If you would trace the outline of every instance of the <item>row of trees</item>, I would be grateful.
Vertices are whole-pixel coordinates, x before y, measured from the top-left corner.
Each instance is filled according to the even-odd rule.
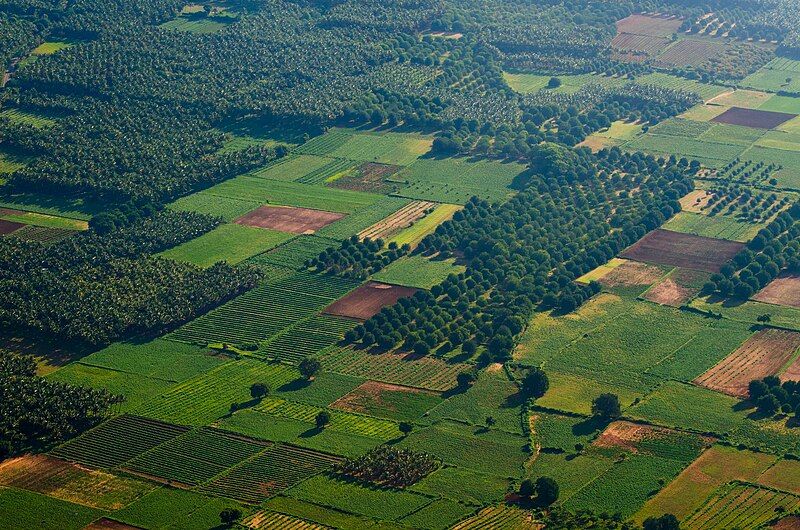
[[[777,376],[769,376],[759,380],[751,381],[748,387],[749,399],[756,407],[759,413],[770,418],[779,412],[786,414],[793,414],[800,419],[800,386],[797,382],[788,380],[782,383]]]
[[[368,238],[361,240],[355,235],[343,241],[339,249],[331,248],[325,250],[317,257],[306,261],[306,267],[317,272],[325,272],[345,277],[363,280],[387,266],[401,257],[409,253],[412,248],[407,243],[400,247],[395,242],[389,243],[388,248],[384,249],[384,243],[382,239],[372,240]]]

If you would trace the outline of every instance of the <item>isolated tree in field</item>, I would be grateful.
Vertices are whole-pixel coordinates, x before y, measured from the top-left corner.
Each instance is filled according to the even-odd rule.
[[[643,530],[680,530],[680,525],[678,520],[673,514],[665,514],[659,517],[648,517],[643,523]]]
[[[471,387],[476,381],[476,377],[474,373],[466,371],[458,374],[456,379],[459,388],[464,389]]]
[[[319,371],[321,367],[320,363],[317,359],[307,358],[300,363],[298,368],[301,374],[306,380],[312,380]]]
[[[239,520],[242,516],[241,510],[234,508],[224,508],[220,513],[220,520],[222,524],[226,527],[230,527]]]
[[[767,323],[771,322],[771,315],[769,314],[762,314],[757,317],[757,322],[762,323]]]
[[[493,427],[496,423],[496,419],[492,416],[488,416],[485,421],[485,425],[487,430]]]
[[[315,423],[318,429],[322,429],[330,423],[331,416],[329,412],[323,410],[316,415],[315,419]]]
[[[549,81],[548,82],[548,88],[552,89],[559,88],[562,84],[561,80],[559,78],[555,77],[551,77]]]
[[[549,477],[540,477],[535,481],[536,503],[542,506],[550,506],[559,498],[559,487],[556,481]]]
[[[541,368],[536,367],[531,369],[524,379],[522,385],[522,391],[527,397],[539,398],[545,395],[549,388],[549,378]]]
[[[592,403],[592,412],[595,416],[606,419],[615,419],[621,415],[621,408],[619,398],[617,395],[609,393],[604,393],[595,398]]]
[[[267,384],[261,383],[254,383],[250,388],[250,394],[253,399],[261,399],[269,394],[270,390]]]
[[[412,432],[413,428],[413,424],[409,422],[400,422],[398,427],[399,427],[400,432],[405,436],[407,436]]]
[[[525,479],[520,483],[519,492],[518,490],[520,496],[529,498],[535,494],[536,488],[534,481],[530,479]]]

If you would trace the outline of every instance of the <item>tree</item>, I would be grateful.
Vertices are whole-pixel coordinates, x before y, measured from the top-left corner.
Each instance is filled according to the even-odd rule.
[[[549,89],[554,89],[559,88],[562,84],[561,80],[559,78],[555,77],[551,77],[547,85]]]
[[[485,421],[486,429],[488,430],[496,424],[496,419],[492,416],[488,416]]]
[[[519,489],[519,496],[530,498],[535,493],[536,489],[534,482],[530,479],[526,479],[521,482]]]
[[[559,498],[559,487],[556,481],[549,477],[540,477],[535,481],[536,501],[540,506],[550,506]]]
[[[405,436],[407,436],[412,432],[413,428],[413,424],[409,422],[400,422],[398,427],[401,433]]]
[[[769,387],[761,380],[752,380],[748,386],[749,396],[752,401],[756,401],[763,396],[769,393]]]
[[[475,383],[476,377],[474,373],[469,371],[460,372],[457,376],[457,383],[459,388],[465,389],[471,387]]]
[[[665,514],[659,517],[648,517],[643,523],[643,530],[679,530],[680,526],[678,519],[673,514]]]
[[[592,403],[592,413],[596,416],[605,419],[615,419],[621,415],[621,408],[618,395],[610,393],[604,393],[595,398]]]
[[[769,314],[762,314],[757,317],[757,322],[762,323],[767,323],[771,322],[771,315]]]
[[[549,378],[541,368],[536,367],[531,369],[525,377],[522,384],[522,390],[525,395],[529,397],[539,398],[545,395],[549,388]]]
[[[766,416],[774,416],[779,410],[781,405],[779,401],[775,396],[771,394],[767,394],[758,399],[756,404],[757,406],[757,410],[762,414]]]
[[[316,359],[310,358],[306,358],[299,364],[298,368],[302,376],[307,380],[313,379],[315,375],[320,371],[321,366],[320,362]]]
[[[253,399],[261,399],[269,394],[270,390],[268,386],[264,383],[254,383],[250,388],[250,394]]]
[[[224,526],[229,527],[236,523],[242,516],[242,511],[236,508],[226,508],[221,511],[219,516],[221,522]]]
[[[316,415],[315,419],[315,423],[318,429],[322,429],[329,424],[331,419],[330,414],[328,411],[323,410]]]

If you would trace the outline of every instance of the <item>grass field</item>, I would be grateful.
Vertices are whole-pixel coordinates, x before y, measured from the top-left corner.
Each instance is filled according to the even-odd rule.
[[[443,204],[435,207],[433,211],[396,235],[388,239],[387,243],[395,242],[400,246],[408,244],[415,248],[424,237],[431,233],[442,223],[452,218],[455,213],[462,208],[458,205]]]
[[[772,325],[800,330],[800,309],[751,301],[744,302],[738,301],[721,301],[708,297],[698,297],[690,303],[691,307],[704,311],[712,312],[716,314],[722,314],[725,318],[740,322],[754,325],[758,323],[758,317],[765,314],[770,315]]]
[[[131,505],[123,510],[114,513],[114,518],[125,523],[143,528],[182,528],[196,530],[212,528],[220,524],[219,513],[226,508],[236,508],[242,510],[242,506],[235,502],[227,499],[207,497],[194,492],[177,489],[165,488],[160,488]]]
[[[779,91],[796,93],[800,92],[800,62],[785,58],[775,58],[760,69],[744,79],[740,84],[745,87],[772,92],[779,92]]]
[[[411,203],[410,199],[395,197],[383,197],[368,205],[360,208],[341,219],[317,231],[317,235],[335,239],[342,240],[356,234],[380,221]]]
[[[7,514],[13,514],[13,517],[0,517],[0,530],[17,530],[21,528],[34,528],[42,530],[78,530],[103,515],[102,511],[56,499],[35,493],[13,488],[0,488],[0,513]]]
[[[686,90],[697,93],[706,101],[715,97],[729,89],[723,86],[708,84],[660,72],[651,73],[636,78],[636,82],[642,84],[654,85],[666,88]]]
[[[7,119],[13,123],[27,125],[43,129],[50,128],[56,125],[57,121],[46,116],[28,111],[24,111],[17,108],[11,108],[0,111],[0,119]]]
[[[470,507],[451,500],[444,499],[437,500],[415,512],[399,520],[400,523],[410,526],[414,528],[436,530],[449,528],[455,523],[469,515],[475,511],[474,507]]]
[[[34,55],[51,55],[61,50],[68,48],[74,44],[74,43],[67,41],[46,41],[41,44],[34,49],[31,53]]]
[[[210,232],[159,254],[160,257],[191,263],[203,267],[208,267],[220,261],[224,261],[232,265],[240,262],[252,256],[269,250],[292,238],[292,235],[272,230],[235,224],[223,224]]]
[[[451,499],[478,505],[496,502],[502,499],[511,484],[508,479],[485,474],[481,474],[471,470],[450,466],[444,466],[410,488],[411,490],[430,495],[442,495]]]
[[[211,18],[196,16],[181,16],[160,25],[159,27],[169,30],[173,30],[198,34],[209,34],[218,32],[228,27],[235,18],[227,17],[215,17]]]
[[[455,259],[451,258],[446,260],[430,259],[420,255],[413,255],[404,257],[394,262],[373,276],[374,280],[386,283],[417,288],[428,289],[442,282],[451,274],[459,274],[465,271],[465,266],[455,264]]]
[[[429,151],[432,144],[432,137],[412,134],[392,133],[375,134],[371,133],[357,133],[353,131],[341,129],[335,129],[322,136],[313,139],[296,150],[297,153],[332,157],[358,161],[379,163],[404,166],[412,164],[416,159]]]
[[[310,155],[289,155],[278,160],[261,169],[250,172],[251,175],[274,180],[289,181],[301,180],[304,177],[324,167],[331,162],[331,159]]]
[[[661,227],[673,231],[721,239],[744,242],[750,241],[764,225],[759,223],[752,223],[738,220],[733,216],[721,214],[710,216],[688,212],[680,212]]]

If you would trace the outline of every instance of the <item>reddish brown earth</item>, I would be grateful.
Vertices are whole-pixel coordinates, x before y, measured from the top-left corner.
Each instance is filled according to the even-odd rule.
[[[676,17],[663,15],[655,15],[633,14],[625,18],[616,22],[616,26],[618,33],[628,33],[642,35],[660,36],[664,37],[676,32],[682,24],[682,20]]]
[[[327,307],[323,312],[327,314],[365,320],[378,313],[383,307],[394,304],[401,298],[412,296],[418,289],[387,284],[372,281],[360,287]]]
[[[791,515],[781,519],[775,523],[770,527],[774,530],[800,530],[800,516]]]
[[[709,277],[707,273],[685,269],[677,269],[675,272],[654,286],[644,294],[643,298],[649,301],[660,304],[675,307],[681,307],[700,291],[703,282],[707,281]]]
[[[719,272],[720,268],[740,251],[744,247],[743,243],[729,241],[658,229],[649,233],[622,253],[620,257],[646,262],[711,272]]]
[[[773,304],[800,308],[800,274],[788,274],[779,276],[751,298],[756,301]]]
[[[16,231],[25,226],[24,224],[0,219],[0,235],[7,235],[12,233]]]
[[[659,280],[666,273],[658,267],[644,263],[633,261],[629,261],[613,269],[600,279],[600,283],[607,287],[623,287],[648,286]]]
[[[714,390],[738,397],[744,398],[748,396],[748,386],[751,381],[777,374],[784,365],[789,361],[800,346],[800,333],[776,329],[765,329],[755,334],[736,350],[716,365],[694,380],[695,384]]]
[[[296,234],[305,234],[312,233],[344,217],[344,214],[304,208],[271,206],[265,205],[244,215],[233,222],[238,224],[255,227],[271,229]]]
[[[749,109],[733,107],[712,119],[712,122],[745,126],[764,129],[772,129],[798,116],[793,114],[753,109]]]
[[[377,382],[378,381],[367,381],[340,398],[330,405],[331,408],[361,413],[369,413],[370,409],[378,407],[384,408],[388,410],[396,410],[391,398],[398,392],[417,394],[423,393],[425,394],[436,395],[436,393],[426,390],[393,384]],[[389,399],[384,395],[389,392]]]

